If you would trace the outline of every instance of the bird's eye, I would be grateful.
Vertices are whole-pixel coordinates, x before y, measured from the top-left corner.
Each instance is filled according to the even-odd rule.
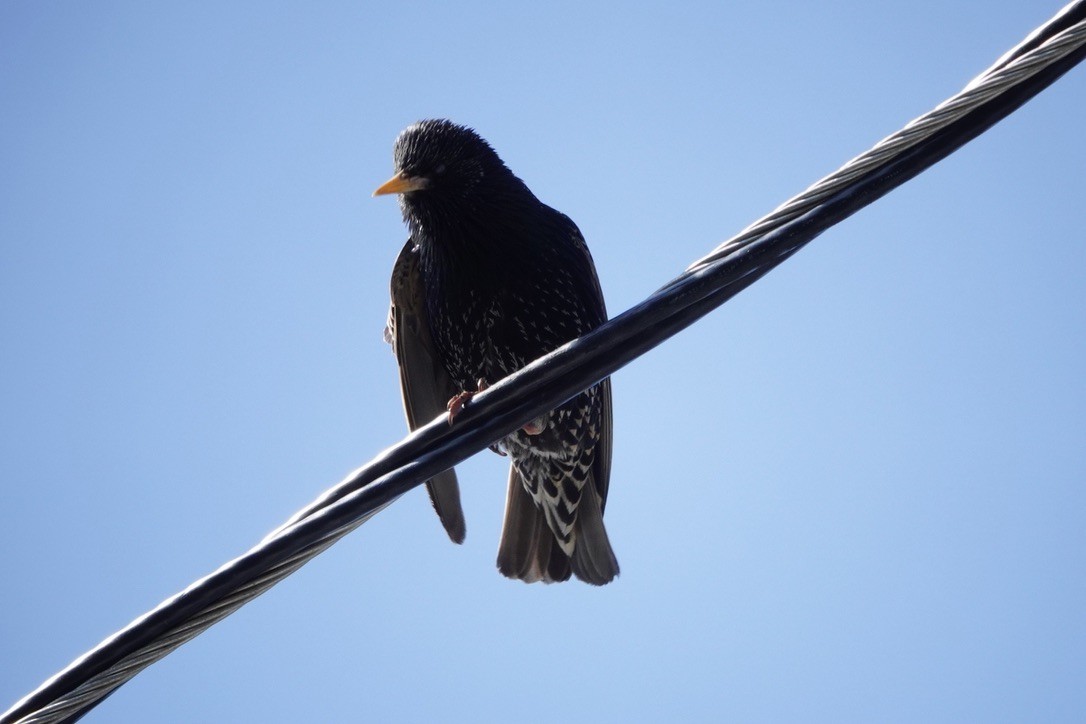
[[[445,173],[446,169],[446,164],[439,164],[434,170],[435,175],[440,175]]]

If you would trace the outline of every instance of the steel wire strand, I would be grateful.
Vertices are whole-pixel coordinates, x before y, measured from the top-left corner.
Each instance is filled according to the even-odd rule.
[[[854,181],[959,119],[1081,47],[1086,41],[1086,22],[1081,21],[1055,35],[1039,47],[1013,60],[1008,54],[1001,59],[1006,65],[989,69],[969,82],[958,94],[938,105],[931,111],[913,120],[897,132],[881,140],[867,152],[848,161],[836,171],[807,188],[688,267],[693,270],[725,256],[769,231],[813,208]],[[1053,21],[1057,20],[1079,3],[1073,3],[1065,8]]]

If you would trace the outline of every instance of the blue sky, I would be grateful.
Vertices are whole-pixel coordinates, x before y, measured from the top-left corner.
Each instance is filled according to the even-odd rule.
[[[382,338],[390,264],[406,236],[394,201],[369,195],[391,172],[391,142],[416,118],[443,116],[476,127],[542,199],[573,217],[589,240],[612,315],[636,303],[726,237],[951,94],[1060,8],[1058,4],[933,2],[708,3],[666,8],[622,4],[236,3],[18,3],[0,4],[0,509],[0,708],[5,708],[104,637],[252,545],[305,503],[404,434],[394,361]],[[469,534],[461,548],[448,543],[421,490],[406,497],[270,592],[134,679],[86,721],[769,721],[1081,721],[1086,714],[1086,419],[1083,204],[1086,187],[1086,72],[1080,67],[1010,118],[938,166],[831,231],[722,309],[615,375],[615,464],[607,520],[623,573],[613,586],[527,586],[502,579],[493,568],[503,505],[506,461],[485,452],[460,467]]]

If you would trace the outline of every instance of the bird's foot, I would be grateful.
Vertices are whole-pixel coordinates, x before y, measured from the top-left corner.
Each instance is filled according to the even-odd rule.
[[[451,398],[447,403],[448,417],[448,422],[451,426],[455,418],[463,408],[473,397],[476,393],[472,391],[463,391]]]
[[[521,428],[525,434],[532,436],[540,435],[546,427],[546,416],[544,415],[530,421]]]
[[[451,398],[447,403],[448,417],[448,423],[451,425],[456,417],[460,412],[472,399],[476,394],[483,391],[489,387],[489,383],[483,378],[479,378],[477,382],[477,389],[474,391],[463,391]]]

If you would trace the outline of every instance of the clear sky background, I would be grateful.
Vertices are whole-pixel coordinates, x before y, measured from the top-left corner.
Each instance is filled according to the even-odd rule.
[[[120,627],[251,546],[300,507],[404,434],[394,360],[382,338],[389,270],[406,235],[394,200],[369,196],[391,173],[393,138],[414,119],[444,116],[475,127],[543,200],[572,216],[590,241],[612,315],[635,304],[729,235],[953,93],[1060,8],[1058,2],[708,3],[656,8],[630,4],[39,2],[0,3],[0,668],[0,710]],[[823,237],[713,315],[615,375],[615,462],[607,520],[623,573],[611,587],[522,585],[494,571],[507,462],[486,451],[460,467],[469,534],[461,548],[448,542],[422,491],[413,492],[264,596],[132,680],[85,720],[89,722],[292,721],[1082,721],[1086,714],[1086,225],[1086,68],[1078,68],[986,135]]]

